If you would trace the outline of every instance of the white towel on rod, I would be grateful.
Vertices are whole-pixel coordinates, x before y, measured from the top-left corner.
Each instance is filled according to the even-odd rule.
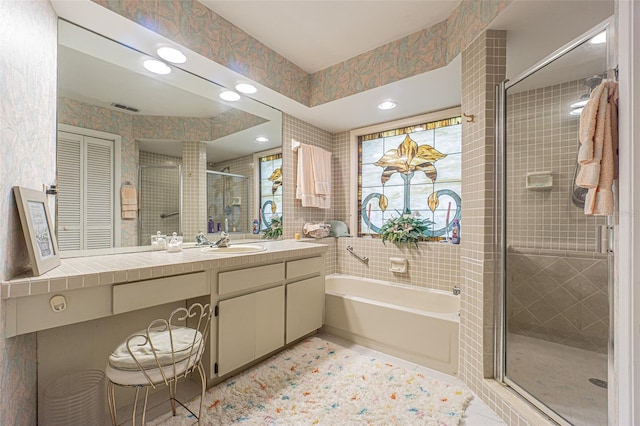
[[[325,209],[330,209],[331,191],[331,153],[318,147],[304,144],[301,143],[297,149],[298,155],[298,161],[296,189],[296,198],[301,200],[303,207],[315,207]]]

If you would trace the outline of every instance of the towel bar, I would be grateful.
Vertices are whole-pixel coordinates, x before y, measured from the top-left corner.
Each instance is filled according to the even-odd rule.
[[[361,256],[357,254],[353,251],[353,247],[349,245],[345,249],[365,264],[368,264],[369,260],[369,258],[365,256]]]

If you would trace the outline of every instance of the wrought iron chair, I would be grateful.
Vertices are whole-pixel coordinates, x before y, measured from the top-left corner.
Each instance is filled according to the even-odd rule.
[[[147,328],[131,335],[111,353],[106,370],[108,380],[107,393],[108,404],[113,425],[117,425],[117,417],[115,395],[115,385],[132,387],[136,388],[131,424],[135,426],[139,392],[141,388],[145,388],[144,403],[142,410],[142,422],[144,426],[149,389],[162,385],[168,385],[173,416],[176,416],[176,403],[181,405],[200,420],[206,386],[206,379],[201,359],[206,347],[212,313],[211,305],[195,303],[189,308],[179,308],[173,311],[168,319],[157,319],[151,322]],[[185,377],[195,370],[199,372],[202,387],[199,411],[197,415],[191,411],[176,399],[178,379]]]

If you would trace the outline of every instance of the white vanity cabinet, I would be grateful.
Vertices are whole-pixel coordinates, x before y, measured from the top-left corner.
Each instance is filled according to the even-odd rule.
[[[286,344],[290,343],[322,327],[324,316],[325,293],[324,270],[324,261],[322,257],[314,257],[312,258],[290,261],[286,265]]]
[[[234,271],[222,272],[218,274],[218,285],[220,300],[218,304],[218,351],[217,370],[218,376],[222,376],[258,358],[284,346],[285,305],[284,274],[284,263],[253,267]]]
[[[221,377],[240,368],[263,356],[273,352],[298,339],[322,327],[324,306],[324,258],[319,256],[272,264],[218,273],[217,362],[217,375]]]

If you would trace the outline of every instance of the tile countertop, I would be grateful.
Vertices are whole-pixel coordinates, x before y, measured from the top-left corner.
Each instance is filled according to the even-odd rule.
[[[61,259],[61,265],[40,276],[34,277],[28,273],[2,282],[2,299],[58,292],[96,286],[136,281],[201,271],[208,269],[238,266],[251,263],[260,263],[281,260],[293,256],[310,256],[323,254],[327,249],[327,245],[291,240],[282,241],[260,241],[268,250],[259,252],[242,254],[215,254],[202,252],[199,248],[188,248],[176,253],[169,253],[165,251],[151,251]]]

